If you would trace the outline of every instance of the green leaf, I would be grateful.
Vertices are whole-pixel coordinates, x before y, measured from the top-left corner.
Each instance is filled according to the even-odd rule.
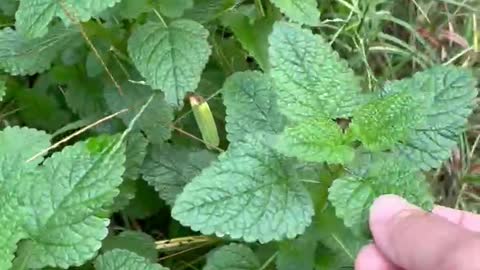
[[[140,269],[145,270],[169,270],[159,264],[153,263],[147,259],[140,256],[130,251],[118,249],[114,249],[98,257],[95,261],[95,270],[136,270]]]
[[[125,124],[129,124],[136,114],[137,115],[142,106],[147,102],[151,95],[155,94],[154,100],[151,103],[146,109],[136,124],[137,128],[145,132],[147,137],[150,142],[159,144],[171,137],[171,123],[173,120],[173,109],[165,101],[161,93],[155,93],[150,87],[131,83],[125,83],[121,85],[124,92],[122,96],[115,87],[107,88],[104,93],[107,105],[112,113],[125,109],[129,109],[129,111],[118,116],[124,121]]]
[[[276,146],[277,150],[289,157],[295,157],[301,160],[312,162],[321,162],[345,164],[352,160],[354,156],[354,150],[350,144],[350,139],[344,134],[337,123],[329,119],[317,118],[303,122],[295,126],[287,128],[281,136]]]
[[[249,136],[244,141],[231,145],[229,150],[220,156],[219,160],[205,170],[184,188],[183,192],[178,196],[172,211],[172,216],[181,223],[205,234],[227,235],[235,239],[241,238],[248,242],[258,241],[265,243],[274,240],[280,240],[294,237],[304,232],[305,228],[310,224],[313,213],[312,200],[293,169],[291,160],[285,160],[266,144],[267,137],[264,133],[256,136]]]
[[[37,88],[28,89],[20,88],[13,88],[11,92],[14,96],[15,100],[22,109],[18,113],[18,114],[27,126],[31,127],[51,131],[61,128],[63,125],[67,124],[70,119],[71,115],[68,111],[60,107],[61,105],[59,101],[53,96],[48,95],[43,91]]]
[[[175,18],[181,17],[186,9],[192,8],[194,4],[194,0],[157,0],[156,3],[160,12],[164,15],[168,17]]]
[[[249,21],[251,19],[237,11],[233,11],[223,16],[223,23],[232,30],[235,36],[242,45],[242,46],[257,62],[264,71],[268,71],[269,67],[268,54],[268,36],[272,31],[274,20],[274,18],[268,17],[259,19],[252,23]]]
[[[149,235],[142,232],[134,231],[124,231],[117,235],[107,237],[103,242],[102,246],[102,250],[105,252],[116,249],[120,249],[127,250],[145,258],[149,259],[151,262],[155,262],[157,258],[157,251],[155,245],[155,240]]]
[[[355,137],[359,138],[366,148],[373,150],[385,150],[392,147],[400,141],[404,141],[411,134],[418,124],[421,119],[421,104],[417,102],[411,95],[405,94],[395,94],[379,99],[373,101],[359,108],[353,115],[353,120],[350,126],[350,130]]]
[[[280,9],[284,13],[293,21],[298,23],[305,24],[311,26],[316,26],[320,25],[320,13],[318,9],[316,0],[272,0],[272,3]]]
[[[363,162],[361,167],[361,171],[355,171],[339,179],[335,180],[329,190],[329,199],[335,208],[337,216],[343,219],[346,226],[355,229],[363,229],[368,219],[368,210],[375,198],[383,194],[395,194],[404,197],[412,203],[428,209],[433,206],[433,201],[428,184],[422,175],[416,171],[412,171],[410,167],[393,156],[382,155],[374,156],[374,159]]]
[[[0,231],[0,269],[10,269],[18,241],[25,237],[26,233],[21,226],[26,221],[27,211],[22,205],[20,200],[25,191],[24,180],[24,175],[34,169],[36,165],[42,161],[42,157],[28,163],[24,161],[46,148],[50,145],[50,136],[43,132],[32,129],[13,127],[8,127],[0,132],[0,166],[3,170],[0,170],[0,221],[4,225]]]
[[[50,68],[52,63],[60,51],[66,47],[78,33],[75,31],[56,26],[49,34],[42,38],[38,38],[29,40],[21,36],[17,31],[7,28],[0,30],[0,68],[13,75],[32,75],[36,73],[40,73]]]
[[[134,180],[139,177],[141,168],[147,153],[147,148],[148,142],[146,138],[139,132],[135,132],[130,134],[127,138],[126,143],[126,154],[125,171],[124,176],[125,178]]]
[[[329,118],[349,117],[355,108],[361,103],[363,98],[359,95],[361,90],[359,83],[353,72],[347,65],[321,36],[313,34],[308,30],[303,29],[296,25],[280,22],[276,22],[272,33],[269,38],[270,47],[269,51],[271,68],[270,73],[277,91],[279,107],[288,118],[296,121],[300,121],[323,116]]]
[[[137,186],[136,181],[135,180],[125,179],[118,189],[119,189],[119,193],[115,198],[113,202],[110,206],[108,206],[106,210],[111,213],[113,213],[122,210],[128,206],[131,200],[133,200],[135,197]]]
[[[226,246],[221,247],[215,250],[208,254],[207,258],[207,262],[203,270],[226,270],[224,269],[233,270],[257,270],[261,268],[260,263],[258,259],[251,249],[247,246],[240,244],[233,243]]]
[[[64,148],[61,152],[55,153],[38,169],[27,178],[29,191],[23,202],[29,209],[29,219],[24,228],[28,233],[28,249],[22,250],[28,254],[27,267],[40,268],[47,266],[57,266],[63,268],[80,265],[93,257],[101,245],[101,240],[106,237],[109,220],[94,215],[104,206],[111,203],[113,199],[118,193],[118,186],[122,183],[123,166],[125,159],[124,150],[119,143],[113,144],[116,137],[98,137]]]
[[[80,116],[80,118],[88,118],[92,116],[102,116],[107,109],[103,95],[103,91],[102,87],[97,80],[93,80],[83,77],[77,78],[71,78],[65,91],[65,100],[67,104],[73,112]]]
[[[177,20],[172,22],[169,26],[155,23],[148,23],[136,29],[130,38],[128,44],[128,51],[135,65],[150,86],[154,89],[161,89],[165,94],[166,99],[169,104],[179,106],[183,105],[183,100],[186,93],[195,90],[200,80],[202,72],[209,58],[211,51],[210,47],[207,41],[208,31],[201,25],[193,21],[187,20]]]
[[[151,12],[153,7],[150,0],[122,0],[119,4],[115,5],[112,9],[107,10],[108,14],[112,14],[116,17],[128,19],[135,19],[143,13]]]
[[[5,96],[7,90],[6,83],[4,80],[0,79],[0,102],[2,101],[4,96]]]
[[[331,250],[337,257],[335,258],[329,258],[334,260],[330,264],[334,263],[336,265],[353,265],[358,253],[362,247],[368,244],[368,239],[364,237],[360,237],[356,235],[348,228],[344,224],[342,220],[335,215],[335,209],[330,205],[315,215],[312,225],[314,228],[316,237],[320,242]],[[330,270],[332,267],[324,269]]]
[[[20,5],[16,14],[16,29],[25,36],[29,38],[36,38],[44,36],[48,31],[48,26],[55,17],[60,17],[66,26],[73,23],[77,20],[84,22],[88,21],[92,17],[99,14],[102,11],[113,6],[122,0],[105,0],[101,1],[93,0],[85,0],[81,1],[73,0],[66,0],[62,1],[52,0],[37,0],[32,2],[31,0],[21,0]]]
[[[194,6],[191,8],[186,10],[183,17],[202,23],[206,23],[211,21],[219,17],[226,11],[232,8],[236,4],[236,0],[194,0]]]
[[[285,122],[284,117],[280,114],[276,103],[276,99],[272,83],[268,76],[256,71],[249,71],[245,72],[238,72],[228,78],[223,87],[222,92],[224,95],[224,103],[226,107],[226,129],[228,133],[227,137],[230,142],[235,142],[240,140],[248,134],[259,132],[277,133],[281,132]]]
[[[310,270],[314,269],[315,258],[316,256],[317,240],[314,234],[313,230],[309,229],[305,234],[294,240],[286,241],[279,244],[279,249],[278,254],[276,258],[276,265],[278,270]]]
[[[425,170],[439,167],[443,161],[447,159],[456,145],[461,133],[465,130],[467,119],[475,106],[475,98],[478,92],[475,86],[477,81],[468,70],[454,67],[437,66],[429,70],[417,73],[411,78],[389,83],[383,88],[386,94],[407,92],[416,98],[423,108],[422,122],[403,144],[397,146],[393,151],[397,153],[400,159],[407,159],[413,168]]]
[[[4,0],[0,1],[0,9],[3,13],[4,14],[8,16],[13,16],[15,13],[17,9],[18,5],[18,1],[16,0]]]
[[[211,162],[216,159],[216,155],[205,150],[192,149],[166,144],[154,145],[150,147],[146,160],[143,167],[143,178],[160,194],[158,195],[172,207],[174,203],[177,195],[181,193],[185,185],[191,181],[195,177],[205,168],[209,166]]]
[[[143,180],[135,180],[136,186],[136,190],[134,198],[130,202],[128,206],[124,211],[130,218],[137,219],[144,219],[153,215],[159,212],[164,205],[160,199],[157,192]]]

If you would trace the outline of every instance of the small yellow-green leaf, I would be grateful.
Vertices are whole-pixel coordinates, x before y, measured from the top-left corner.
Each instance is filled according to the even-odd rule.
[[[195,119],[202,135],[202,137],[206,145],[209,149],[214,148],[219,146],[220,142],[218,132],[214,118],[212,113],[208,104],[202,97],[198,96],[191,96],[189,99]]]

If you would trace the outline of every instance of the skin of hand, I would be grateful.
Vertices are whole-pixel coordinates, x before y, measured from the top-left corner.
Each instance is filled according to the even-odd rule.
[[[408,202],[402,198],[394,195],[385,195],[378,198],[373,204],[370,210],[369,225],[375,242],[366,246],[359,252],[355,264],[355,270],[480,270],[480,215],[470,213],[439,206],[434,207],[431,213],[426,212]]]

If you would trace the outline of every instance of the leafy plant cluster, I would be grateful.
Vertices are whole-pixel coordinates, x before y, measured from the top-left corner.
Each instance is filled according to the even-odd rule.
[[[390,193],[398,194],[428,209],[434,201],[423,173],[440,166],[450,155],[474,107],[477,93],[475,80],[468,70],[451,66],[433,66],[408,78],[386,82],[369,90],[316,29],[321,23],[316,0],[273,0],[269,1],[199,0],[5,0],[0,2],[1,20],[5,25],[0,31],[0,94],[5,128],[0,133],[0,201],[0,269],[64,269],[74,267],[82,269],[196,269],[193,264],[208,269],[337,269],[351,265],[357,251],[369,239],[366,224],[369,206],[378,195]],[[193,257],[181,257],[192,245],[197,251]],[[159,249],[164,256],[158,261]]]

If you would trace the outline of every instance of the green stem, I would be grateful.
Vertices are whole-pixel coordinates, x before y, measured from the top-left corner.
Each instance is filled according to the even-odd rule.
[[[267,267],[271,264],[278,254],[278,251],[277,251],[259,268],[259,270],[263,270],[267,269]]]
[[[162,23],[164,26],[165,27],[167,28],[168,26],[165,21],[161,14],[154,8],[153,9],[153,10],[156,15]]]
[[[255,0],[255,5],[257,9],[261,16],[261,17],[265,17],[266,15],[264,10],[263,5],[261,0]]]

